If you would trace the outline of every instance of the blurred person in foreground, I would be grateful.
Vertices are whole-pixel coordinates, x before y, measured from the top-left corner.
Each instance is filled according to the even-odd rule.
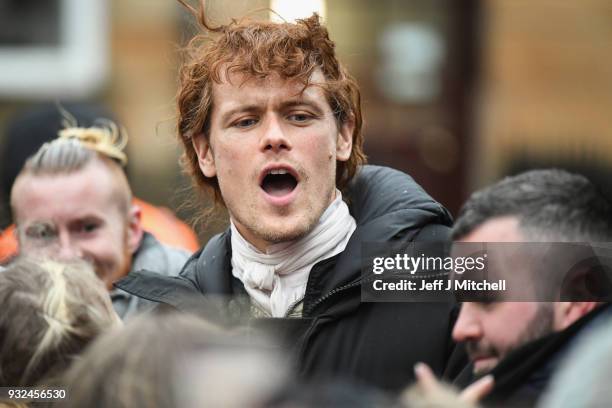
[[[122,150],[127,141],[124,133],[120,132],[111,121],[104,126],[81,128],[72,123],[59,132],[59,138],[43,145],[26,163],[16,179],[11,194],[11,205],[15,220],[19,243],[22,254],[44,256],[60,260],[83,259],[92,264],[98,276],[111,292],[114,307],[122,318],[149,308],[151,303],[112,287],[112,283],[134,270],[145,269],[168,276],[177,275],[189,256],[187,252],[162,245],[149,233],[142,229],[140,208],[132,202],[131,190],[122,167],[128,159]]]
[[[96,336],[113,328],[121,326],[121,321],[113,309],[108,293],[103,284],[95,275],[90,265],[84,262],[59,263],[47,260],[38,260],[21,257],[0,273],[0,387],[26,387],[50,385],[57,385],[56,381],[70,365],[77,355],[81,353]]]
[[[560,360],[567,352],[576,337],[598,317],[610,313],[609,305],[584,296],[561,302],[549,297],[538,300],[536,294],[525,301],[504,301],[492,299],[464,302],[453,330],[454,340],[465,343],[472,364],[456,382],[464,387],[473,377],[489,373],[495,378],[495,387],[485,401],[489,403],[525,406],[532,405],[546,387]],[[560,170],[534,170],[510,177],[474,193],[464,205],[453,228],[454,245],[461,243],[523,243],[553,243],[544,263],[555,267],[560,258],[574,259],[561,252],[569,246],[554,243],[587,243],[610,242],[612,237],[612,205],[587,178]],[[533,263],[525,263],[516,258],[508,260],[503,277],[510,279],[518,276],[522,281],[521,290],[530,290],[529,276],[535,280],[535,287],[555,286],[554,282],[539,275]],[[585,270],[585,275],[579,275],[563,289],[578,290],[590,272]],[[561,293],[557,288],[553,288],[553,295]]]
[[[102,117],[112,121],[115,115],[102,105],[85,103],[70,103],[61,108],[54,104],[45,104],[29,107],[9,117],[0,139],[0,199],[0,264],[8,263],[19,251],[17,239],[10,209],[10,193],[16,179],[27,159],[35,153],[45,143],[53,140],[64,126],[66,112],[70,112],[74,123],[78,122],[81,127],[95,126]],[[164,244],[193,252],[199,248],[197,238],[192,229],[178,218],[167,208],[155,206],[136,197],[132,197],[133,203],[141,209],[141,221],[143,228]],[[5,213],[2,217],[3,209]]]
[[[609,407],[612,400],[612,389],[609,384],[612,376],[612,319],[608,318],[604,320],[581,338],[563,362],[546,393],[539,402],[538,407],[545,408],[573,408],[578,407],[591,408]]]
[[[290,379],[287,367],[288,361],[267,345],[264,339],[246,338],[238,334],[231,334],[192,315],[175,313],[163,313],[158,315],[150,314],[136,317],[120,331],[101,336],[70,369],[61,381],[70,397],[59,403],[59,407],[97,407],[101,408],[164,407],[194,408],[199,407],[222,407],[226,408],[259,407]]]
[[[449,384],[438,381],[435,375],[427,365],[422,363],[417,363],[414,368],[417,381],[405,389],[401,394],[399,400],[405,408],[475,408],[480,406],[479,403],[484,397],[490,393],[493,387],[494,383],[493,377],[489,375],[481,378],[461,391]]]
[[[228,209],[230,225],[226,231],[212,238],[188,263],[178,279],[166,279],[145,273],[131,274],[115,284],[124,290],[184,310],[186,298],[209,300],[221,297],[216,310],[229,321],[248,319],[251,324],[272,329],[296,356],[298,372],[306,379],[346,378],[391,390],[399,390],[414,378],[412,367],[420,359],[427,361],[439,375],[446,369],[455,346],[450,337],[454,303],[405,303],[361,302],[361,246],[364,241],[406,243],[416,240],[445,241],[449,236],[450,214],[407,175],[389,168],[365,165],[359,87],[335,55],[335,46],[317,15],[292,23],[275,23],[243,19],[221,27],[208,23],[202,3],[199,10],[189,6],[208,33],[196,36],[188,48],[189,56],[181,70],[181,83],[178,95],[178,135],[185,148],[185,162],[198,191],[207,192]]]

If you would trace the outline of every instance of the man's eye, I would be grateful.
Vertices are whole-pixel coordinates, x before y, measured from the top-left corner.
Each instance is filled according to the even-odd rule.
[[[34,225],[26,229],[26,235],[28,238],[45,240],[50,239],[56,236],[56,232],[54,228],[48,225]]]
[[[99,224],[95,223],[82,223],[77,230],[82,233],[90,233],[94,232],[99,228]]]
[[[86,232],[91,232],[95,231],[98,227],[98,225],[96,224],[85,224],[83,227],[83,231]]]
[[[257,122],[258,121],[254,118],[245,118],[247,119],[242,119],[234,123],[234,126],[240,128],[247,128],[252,126],[256,124]]]
[[[312,118],[310,115],[303,113],[299,113],[295,114],[289,115],[288,119],[294,122],[305,122]]]

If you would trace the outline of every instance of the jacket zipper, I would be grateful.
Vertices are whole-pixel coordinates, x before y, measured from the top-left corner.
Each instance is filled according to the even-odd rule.
[[[308,310],[308,314],[313,311],[316,307],[326,300],[332,296],[336,295],[338,293],[343,291],[370,281],[376,278],[370,278],[368,279],[361,279],[352,283],[350,283],[334,289],[318,299],[312,304]]]
[[[290,314],[292,313],[296,306],[304,300],[304,297],[303,297],[299,299],[298,299],[291,304],[284,316],[284,318],[289,318]]]
[[[372,279],[367,279],[365,280],[361,279],[352,283],[341,286],[332,290],[315,301],[308,310],[308,313],[302,313],[305,314],[309,314],[313,310],[320,304],[336,294],[344,291],[361,284],[367,282]],[[314,327],[313,323],[306,332],[302,340],[300,347],[299,355],[302,356],[305,345],[306,339],[310,337],[310,333]],[[315,317],[314,322],[318,319]]]

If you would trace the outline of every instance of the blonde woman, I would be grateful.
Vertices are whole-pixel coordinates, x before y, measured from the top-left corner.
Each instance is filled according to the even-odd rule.
[[[22,258],[17,260],[0,273],[0,387],[25,387],[49,384],[61,375],[79,353],[99,334],[122,324],[112,306],[108,292],[87,263],[81,262],[66,264],[51,261]]]

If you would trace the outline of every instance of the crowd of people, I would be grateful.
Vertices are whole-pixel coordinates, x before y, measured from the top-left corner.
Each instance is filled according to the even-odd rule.
[[[212,25],[204,11],[185,4],[204,29],[190,42],[180,74],[177,133],[184,150],[184,167],[193,180],[196,200],[204,193],[212,197],[215,208],[201,211],[212,217],[214,209],[226,209],[229,227],[195,251],[193,233],[175,217],[143,226],[143,208],[150,205],[134,198],[126,174],[125,133],[111,120],[86,124],[61,108],[54,113],[61,127],[35,120],[56,136],[37,143],[10,183],[10,207],[14,226],[2,232],[0,279],[0,387],[13,393],[0,396],[0,406],[115,407],[349,407],[603,406],[612,396],[606,384],[612,327],[605,243],[612,242],[612,205],[586,177],[555,169],[535,170],[509,177],[473,193],[454,220],[444,206],[428,195],[410,176],[394,169],[366,164],[359,85],[336,57],[334,43],[317,15],[290,24],[242,19],[223,25]],[[362,290],[375,276],[364,267],[364,246],[372,242],[393,247],[446,242],[451,254],[465,244],[491,245],[491,275],[515,284],[507,293],[464,293],[431,301],[364,301]],[[170,229],[188,240],[172,241],[163,237]],[[63,391],[52,398],[40,397],[43,390]],[[450,271],[448,279],[464,279]]]

